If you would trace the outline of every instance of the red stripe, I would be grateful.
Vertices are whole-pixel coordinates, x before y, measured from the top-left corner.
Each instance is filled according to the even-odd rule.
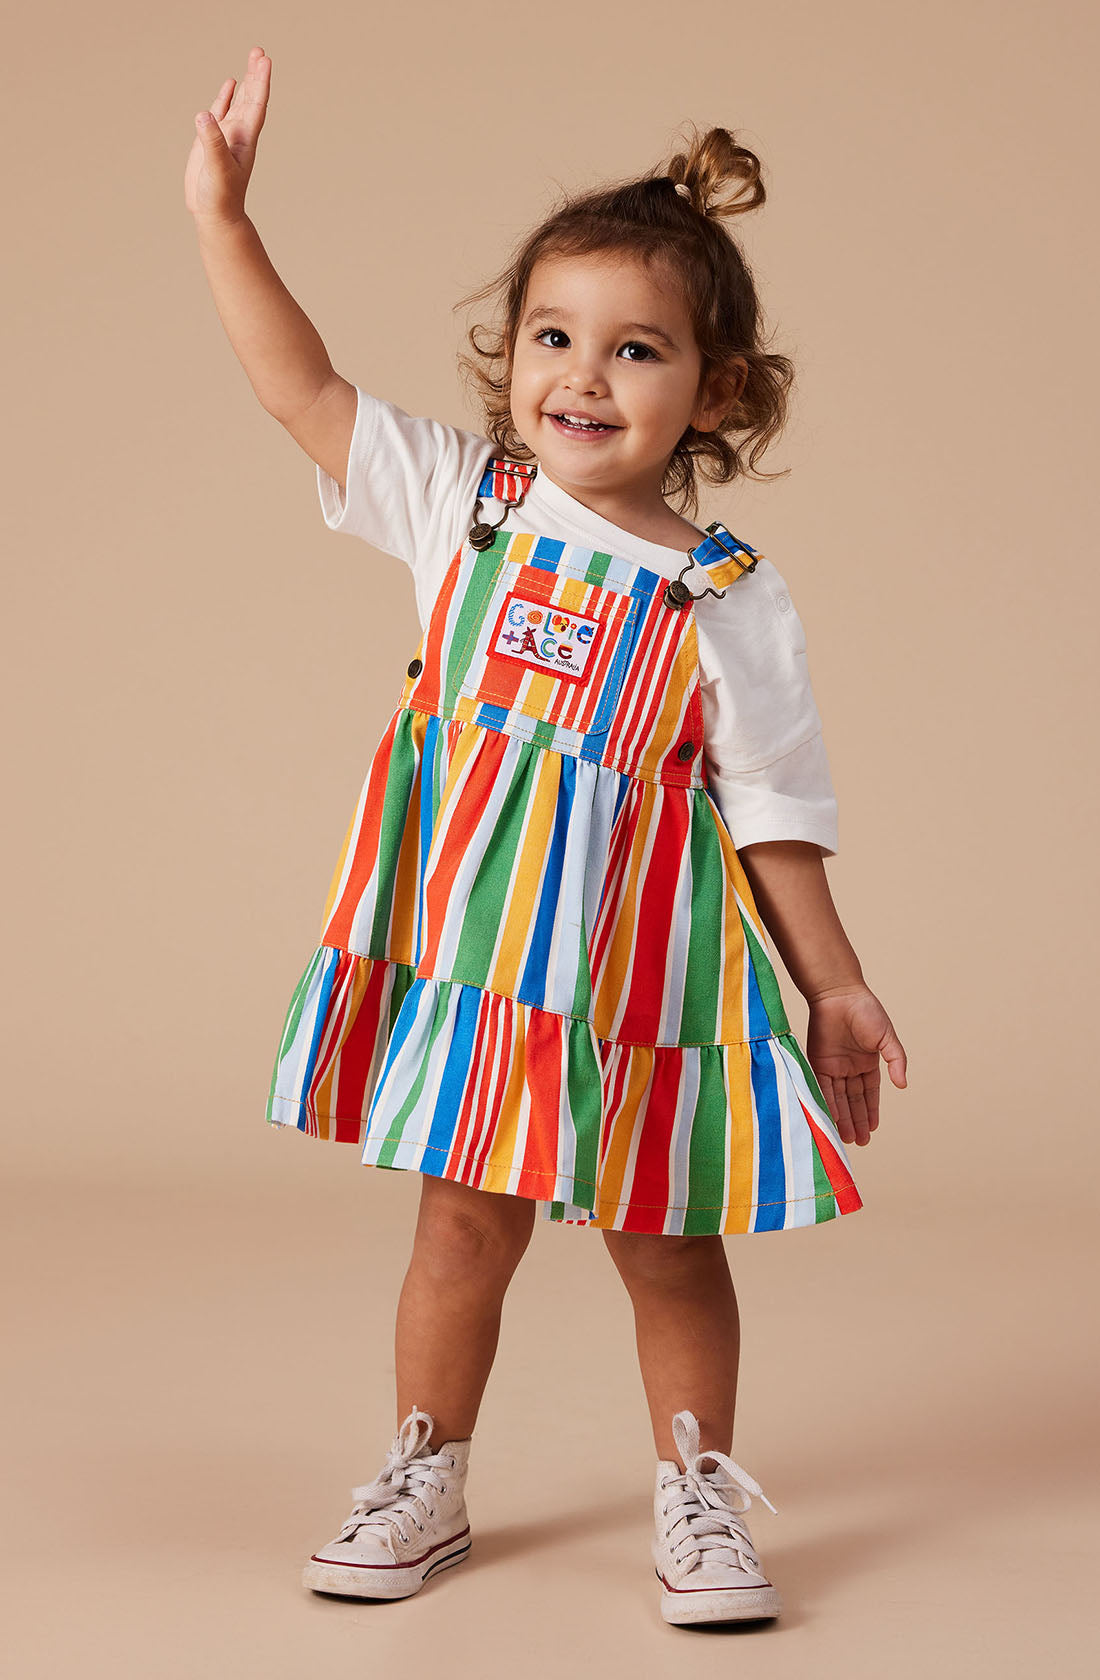
[[[817,1147],[838,1204],[838,1208],[841,1214],[857,1210],[863,1206],[862,1198],[851,1179],[846,1167],[826,1134],[804,1104],[800,1103],[814,1142]]]
[[[521,1172],[516,1187],[517,1194],[535,1198],[545,1195],[556,1174],[563,1071],[562,1018],[544,1010],[533,1009],[526,1015],[525,1076],[530,1096],[530,1106]]]
[[[628,1206],[621,1229],[656,1234],[662,1233],[670,1194],[669,1160],[671,1140],[677,1112],[683,1055],[679,1049],[668,1048],[663,1055],[655,1055],[643,1116],[635,1119],[635,1127],[640,1126],[640,1141],[631,1182],[625,1188]]]
[[[637,932],[632,959],[630,979],[619,1034],[624,1039],[650,1045],[658,1040],[663,1000],[662,996],[669,960],[668,939],[675,924],[675,910],[688,832],[688,814],[683,805],[671,799],[662,799],[649,860],[639,885],[635,903],[635,925]]]
[[[479,1099],[479,1085],[487,1066],[486,1058],[491,1058],[490,1023],[483,996],[479,1010],[469,1072],[464,1084],[457,1122],[449,1150],[445,1167],[446,1176],[455,1178],[464,1183],[473,1184],[473,1150],[468,1146],[481,1106]]]
[[[322,942],[345,948],[350,938],[353,921],[360,902],[377,873],[378,863],[377,853],[384,806],[384,799],[397,728],[403,713],[400,707],[392,717],[372,761],[365,789],[361,794],[362,809],[357,830],[349,835],[347,853],[340,867],[346,871],[344,886],[332,908],[321,934]]]

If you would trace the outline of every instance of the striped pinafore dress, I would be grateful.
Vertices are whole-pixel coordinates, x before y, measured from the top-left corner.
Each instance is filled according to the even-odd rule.
[[[395,710],[366,775],[324,906],[320,940],[293,993],[277,1052],[266,1116],[271,1123],[363,1146],[363,1163],[421,1172],[536,1200],[551,1221],[660,1234],[749,1233],[818,1224],[862,1207],[843,1144],[814,1075],[789,1026],[747,879],[706,783],[694,598],[726,589],[755,564],[755,552],[714,521],[675,581],[616,555],[504,529],[508,507],[521,503],[538,466],[493,458],[483,472],[471,530],[451,561]],[[483,498],[505,504],[496,527],[481,521]]]

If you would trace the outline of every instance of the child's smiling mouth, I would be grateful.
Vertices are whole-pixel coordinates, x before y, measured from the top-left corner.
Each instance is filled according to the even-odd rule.
[[[547,417],[551,420],[553,427],[560,435],[578,439],[593,439],[606,437],[623,428],[602,422],[587,420],[580,417],[564,414],[550,413]]]

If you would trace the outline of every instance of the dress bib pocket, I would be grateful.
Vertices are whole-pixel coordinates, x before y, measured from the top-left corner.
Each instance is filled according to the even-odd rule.
[[[552,571],[520,561],[505,561],[494,578],[479,627],[473,637],[458,693],[466,699],[503,709],[518,719],[529,719],[587,735],[607,732],[622,686],[641,603],[629,594],[608,586],[598,576],[561,567]]]

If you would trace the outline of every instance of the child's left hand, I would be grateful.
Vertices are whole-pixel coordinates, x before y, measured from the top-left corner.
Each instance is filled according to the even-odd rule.
[[[886,1061],[892,1082],[900,1088],[906,1085],[907,1056],[881,1003],[866,986],[857,986],[811,999],[805,1051],[844,1143],[866,1145],[878,1123],[880,1074],[879,1056]]]

